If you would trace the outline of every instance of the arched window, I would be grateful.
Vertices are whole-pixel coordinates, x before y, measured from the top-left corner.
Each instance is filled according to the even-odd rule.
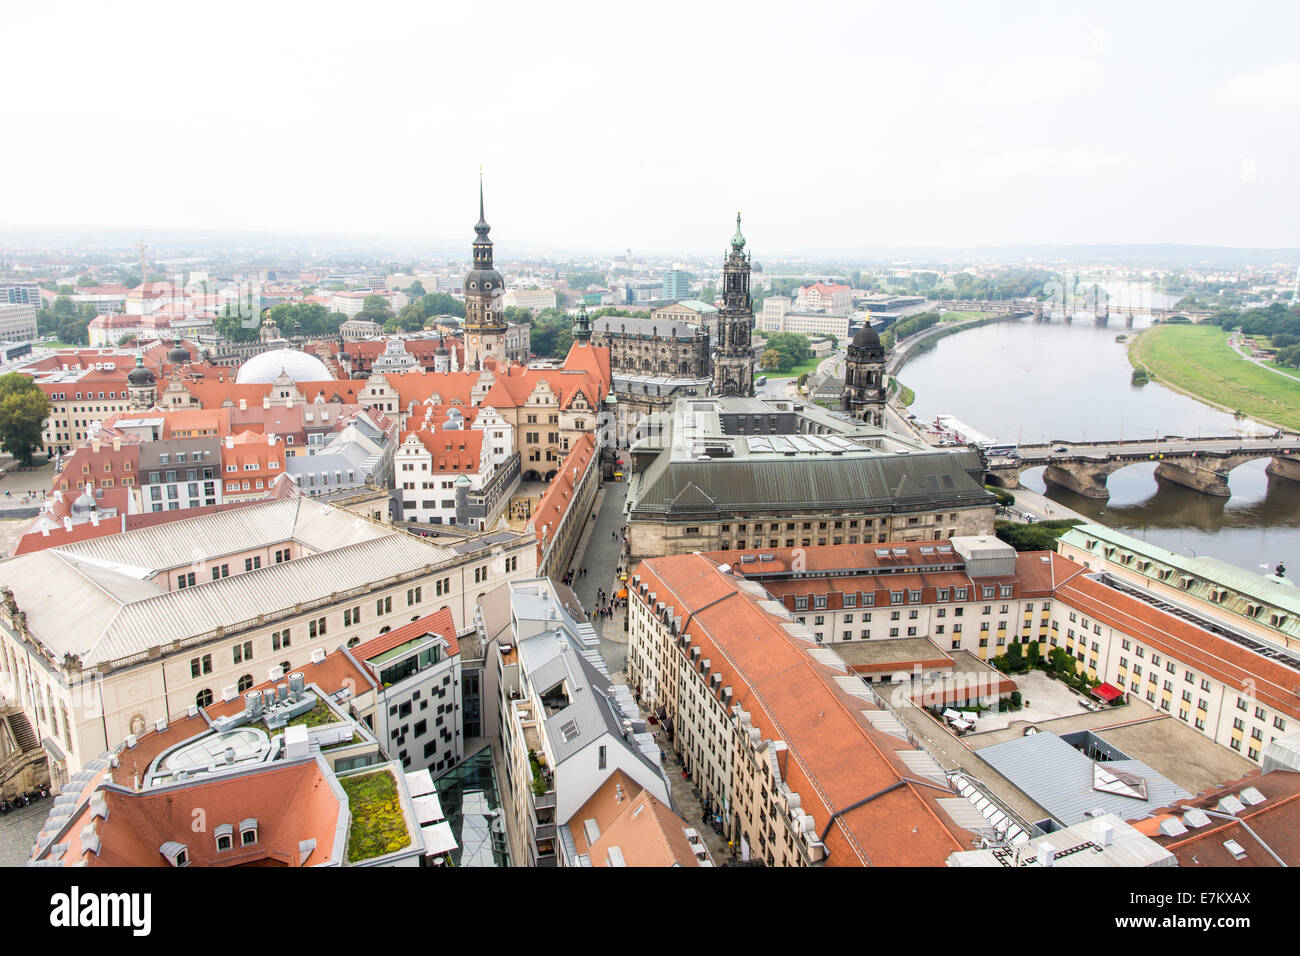
[[[353,636],[347,643],[347,647],[352,648],[356,646],[360,643],[360,638]]]
[[[196,704],[200,707],[207,707],[211,705],[213,701],[213,694],[211,689],[205,688],[196,694]]]
[[[242,693],[248,690],[252,687],[254,682],[251,674],[245,674],[239,678],[237,686],[238,692]]]

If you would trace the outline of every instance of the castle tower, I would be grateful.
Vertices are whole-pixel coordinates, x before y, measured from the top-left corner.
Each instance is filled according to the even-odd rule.
[[[467,368],[483,369],[483,359],[493,356],[499,364],[505,365],[504,343],[508,325],[503,316],[504,279],[493,267],[493,244],[489,237],[490,227],[484,218],[483,187],[480,179],[480,218],[475,227],[476,237],[472,246],[473,267],[464,279],[463,288],[466,310],[464,325],[465,363]]]
[[[841,408],[867,424],[884,427],[884,411],[887,398],[885,371],[885,355],[877,333],[865,324],[854,337],[847,351],[845,385],[841,401]]]
[[[753,396],[753,361],[751,339],[754,322],[750,292],[751,259],[744,251],[745,241],[740,226],[741,220],[738,212],[736,231],[731,240],[731,250],[724,263],[723,288],[723,304],[717,316],[717,339],[713,362],[713,394],[724,396]]]
[[[154,372],[143,365],[142,351],[137,351],[135,367],[129,372],[127,377],[130,406],[134,409],[146,409],[151,407],[155,404],[157,396],[156,377]]]

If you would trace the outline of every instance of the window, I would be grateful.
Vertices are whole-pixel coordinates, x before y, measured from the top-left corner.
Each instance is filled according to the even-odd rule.
[[[376,600],[376,614],[380,615],[391,612],[391,597],[381,598]]]
[[[212,672],[211,654],[191,659],[191,676],[196,678],[203,674],[208,674]]]
[[[196,696],[196,705],[200,707],[207,707],[211,705],[213,700],[213,694],[211,689],[204,688]]]
[[[261,568],[261,555],[245,559],[245,570],[248,571]]]
[[[350,609],[345,609],[344,614],[344,627],[358,625],[361,621],[360,606]]]
[[[291,637],[289,628],[284,630],[278,631],[272,633],[272,650],[278,650],[289,647],[291,642],[290,637]]]
[[[196,584],[195,572],[182,573],[178,575],[177,586],[180,588],[192,587]]]
[[[309,622],[309,639],[313,639],[319,636],[323,636],[327,633],[326,626],[326,618],[322,617]]]
[[[407,590],[407,603],[409,607],[421,601],[421,587],[412,588]]]
[[[251,674],[245,674],[239,678],[237,685],[237,689],[239,693],[247,692],[253,685],[253,679]]]
[[[233,652],[233,661],[237,664],[247,661],[253,660],[252,640],[234,645]]]
[[[607,761],[607,747],[603,745],[598,748],[598,769],[602,770],[606,769]]]

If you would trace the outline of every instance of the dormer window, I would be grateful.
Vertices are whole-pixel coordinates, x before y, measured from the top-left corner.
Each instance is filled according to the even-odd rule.
[[[254,818],[248,818],[240,823],[240,846],[246,846],[255,845],[258,841],[258,821]]]
[[[160,852],[168,861],[173,867],[185,867],[189,863],[187,847],[183,844],[173,841],[169,841],[160,846]]]
[[[216,841],[216,848],[218,852],[230,851],[233,847],[233,827],[229,824],[223,824],[216,827],[214,833]]]

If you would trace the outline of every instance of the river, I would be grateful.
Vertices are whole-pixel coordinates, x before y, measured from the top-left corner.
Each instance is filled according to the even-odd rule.
[[[1233,417],[1159,385],[1132,386],[1125,343],[1116,342],[1116,335],[1130,335],[1149,325],[1149,318],[1139,315],[1130,331],[1112,308],[1110,327],[1100,327],[1082,314],[1074,323],[1013,320],[956,333],[909,360],[897,376],[918,396],[909,411],[926,420],[946,412],[1003,444],[1070,440],[1229,435],[1242,426]],[[1109,501],[1092,500],[1044,483],[1041,468],[1023,473],[1022,483],[1083,514],[1161,546],[1188,555],[1211,555],[1255,572],[1283,561],[1300,575],[1300,483],[1266,475],[1267,458],[1234,468],[1229,479],[1231,498],[1210,497],[1154,477],[1155,463],[1129,465],[1108,477]]]

